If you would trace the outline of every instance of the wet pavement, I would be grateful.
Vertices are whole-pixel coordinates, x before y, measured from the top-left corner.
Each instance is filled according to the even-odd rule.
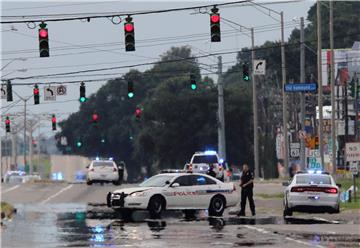
[[[222,218],[208,218],[206,211],[200,211],[194,219],[184,219],[181,212],[166,212],[160,220],[151,220],[145,211],[135,212],[131,221],[124,222],[119,215],[102,204],[67,204],[16,204],[17,214],[11,221],[5,221],[5,225],[2,229],[2,247],[93,247],[207,247],[211,246],[222,247],[350,247],[359,247],[360,239],[359,235],[343,235],[334,233],[316,234],[307,232],[316,226],[330,226],[346,224],[322,219],[299,217],[295,217],[284,219],[280,216],[258,216],[254,218],[239,218],[235,216],[226,215]],[[277,226],[295,227],[301,225],[304,232],[289,232],[276,230]],[[267,226],[275,227],[269,230]]]

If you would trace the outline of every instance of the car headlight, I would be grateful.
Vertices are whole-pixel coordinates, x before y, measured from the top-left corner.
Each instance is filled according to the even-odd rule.
[[[146,196],[146,192],[144,191],[140,191],[142,192],[135,192],[130,194],[130,196],[135,197],[142,197]]]

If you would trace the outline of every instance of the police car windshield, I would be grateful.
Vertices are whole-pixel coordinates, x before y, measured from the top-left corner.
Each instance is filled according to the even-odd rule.
[[[194,156],[192,164],[193,163],[208,163],[206,164],[213,163],[218,163],[217,156],[215,155],[197,155],[199,156]]]
[[[111,167],[113,166],[113,162],[101,161],[97,161],[93,163],[93,166],[97,167],[98,166],[102,166],[109,167],[107,166]]]
[[[158,175],[150,178],[144,182],[139,185],[141,187],[162,187],[166,185],[166,181],[170,181],[169,182],[175,177],[172,175]]]
[[[325,175],[297,175],[296,179],[296,183],[299,184],[331,184],[331,180],[329,176]]]

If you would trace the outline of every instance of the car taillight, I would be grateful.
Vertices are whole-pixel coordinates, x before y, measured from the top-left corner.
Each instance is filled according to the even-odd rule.
[[[327,193],[333,194],[337,194],[338,192],[339,191],[335,188],[326,188],[325,191]]]
[[[303,192],[306,190],[304,188],[300,187],[292,187],[291,190],[291,192]]]

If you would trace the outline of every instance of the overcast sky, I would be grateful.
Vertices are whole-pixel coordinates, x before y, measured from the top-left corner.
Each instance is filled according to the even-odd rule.
[[[134,16],[136,47],[136,52],[125,52],[124,43],[123,22],[115,26],[110,19],[99,19],[66,21],[62,22],[48,22],[50,53],[50,58],[39,58],[38,41],[38,27],[32,30],[34,24],[1,24],[1,59],[2,67],[7,65],[1,72],[3,78],[25,77],[35,75],[49,74],[136,64],[157,61],[159,56],[173,46],[180,46],[187,45],[191,47],[194,55],[199,55],[227,51],[236,51],[251,45],[251,39],[235,25],[223,20],[226,19],[244,26],[255,28],[255,45],[261,45],[266,41],[280,40],[280,32],[279,15],[273,13],[269,17],[269,11],[258,7],[239,5],[219,7],[219,11],[222,18],[221,24],[222,38],[221,43],[210,43],[210,37],[209,16],[193,10],[156,14]],[[1,11],[2,21],[11,20],[5,16],[16,16],[83,13],[96,14],[102,14],[106,12],[117,12],[126,13],[135,11],[154,10],[219,3],[219,1],[124,1],[106,2],[84,1],[80,2],[68,1],[59,2],[51,1],[40,1],[36,2],[24,1],[2,1]],[[32,93],[33,85],[23,86],[17,86],[16,83],[34,83],[63,82],[67,87],[68,94],[64,96],[58,96],[55,102],[44,102],[43,95],[43,86],[41,86],[41,104],[34,106],[31,98],[29,102],[29,114],[56,114],[59,120],[67,117],[71,113],[79,110],[79,84],[66,84],[66,81],[84,80],[86,84],[87,95],[95,92],[107,81],[99,81],[86,83],[86,79],[106,78],[120,76],[128,71],[128,68],[109,71],[98,72],[90,74],[108,74],[96,77],[90,77],[83,73],[76,77],[59,77],[25,80],[13,80],[13,90],[23,97],[29,97]],[[264,1],[254,1],[260,3],[267,3],[265,6],[279,12],[284,11],[285,31],[286,39],[297,24],[294,20],[298,17],[306,17],[309,9],[316,1],[306,1],[287,3],[275,3],[280,1]],[[4,113],[9,102],[1,100],[2,114],[9,113],[19,113],[23,111],[23,102]],[[223,72],[235,63],[236,54],[223,55]],[[199,62],[210,65],[216,65],[216,57],[200,58]],[[151,67],[140,66],[135,68],[142,71]],[[20,99],[14,94],[14,102]],[[51,133],[49,123],[49,130],[44,129],[45,132]],[[216,69],[209,67],[210,71]]]

